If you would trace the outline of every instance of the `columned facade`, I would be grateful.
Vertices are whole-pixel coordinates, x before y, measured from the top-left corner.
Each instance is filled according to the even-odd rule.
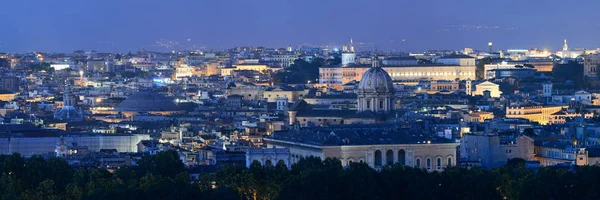
[[[271,148],[267,149],[247,149],[246,154],[246,167],[250,167],[253,162],[258,162],[262,166],[275,166],[279,163],[282,162],[286,167],[291,168],[290,159],[290,150],[285,148]]]
[[[442,171],[448,166],[456,166],[456,149],[459,143],[442,143],[430,144],[426,143],[414,144],[398,144],[376,145],[359,145],[337,146],[317,146],[268,138],[264,138],[268,148],[288,148],[291,156],[290,160],[291,164],[295,163],[304,157],[314,156],[322,159],[331,158],[336,158],[340,160],[342,165],[346,166],[356,162],[363,162],[376,169],[380,169],[387,165],[399,164],[411,167],[425,168],[428,171]]]

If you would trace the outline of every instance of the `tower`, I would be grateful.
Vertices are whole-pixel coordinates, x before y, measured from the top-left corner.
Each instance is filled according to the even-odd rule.
[[[552,95],[552,83],[548,82],[544,82],[543,84],[542,82],[543,90],[542,96],[545,97],[551,97]]]
[[[291,45],[290,44],[287,48],[287,52],[292,52],[293,50]]]
[[[566,38],[564,41],[563,50],[564,51],[568,51],[568,46]]]
[[[489,51],[487,52],[492,53],[493,51],[492,44],[491,40],[488,44]]]
[[[466,81],[466,86],[465,84],[466,88],[466,93],[468,96],[472,96],[472,82],[470,78],[469,77]]]
[[[346,65],[350,64],[355,63],[356,53],[355,55],[354,49],[353,42],[351,38],[350,44],[350,48],[349,50],[347,45],[345,45],[343,46],[342,57],[342,65]]]
[[[63,95],[63,99],[64,105],[63,107],[73,107],[73,102],[72,104],[73,99],[70,93],[70,89],[71,89],[69,84],[67,82],[64,87]]]

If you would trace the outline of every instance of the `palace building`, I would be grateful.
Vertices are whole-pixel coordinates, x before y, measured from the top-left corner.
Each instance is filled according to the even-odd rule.
[[[340,160],[342,165],[346,166],[354,162],[363,162],[376,169],[380,169],[386,165],[400,164],[406,166],[423,168],[429,171],[441,171],[448,166],[456,166],[456,149],[458,144],[449,139],[437,137],[431,137],[413,133],[409,130],[400,128],[393,124],[379,124],[373,125],[359,124],[351,125],[338,125],[327,127],[297,128],[286,131],[279,131],[264,139],[269,148],[285,148],[289,149],[291,164],[296,163],[303,157],[336,158]]]

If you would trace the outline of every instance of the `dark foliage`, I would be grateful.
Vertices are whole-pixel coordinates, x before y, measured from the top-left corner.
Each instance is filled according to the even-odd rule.
[[[326,61],[321,58],[316,58],[310,62],[306,62],[305,60],[301,59],[295,60],[293,64],[284,70],[281,70],[280,72],[273,74],[273,82],[277,84],[281,83],[296,84],[301,84],[306,83],[309,81],[313,83],[317,82],[319,75],[319,68],[323,66]]]
[[[253,163],[250,168],[235,166],[226,166],[215,173],[202,175],[198,181],[192,181],[179,160],[178,154],[172,150],[153,156],[143,157],[135,167],[124,167],[112,173],[103,169],[73,169],[63,160],[59,158],[46,159],[36,156],[25,159],[18,154],[8,155],[0,155],[0,199],[191,199],[504,199],[598,199],[600,195],[598,183],[600,175],[600,167],[588,166],[573,169],[553,168],[527,169],[524,159],[512,159],[505,166],[491,170],[448,167],[442,172],[429,173],[422,169],[398,165],[386,166],[378,171],[363,163],[353,163],[343,168],[339,160],[310,157],[302,159],[289,170],[282,161],[274,166],[262,166],[258,163]]]

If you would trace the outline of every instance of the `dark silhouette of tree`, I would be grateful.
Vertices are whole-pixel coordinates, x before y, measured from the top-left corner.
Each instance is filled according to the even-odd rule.
[[[319,68],[324,66],[325,61],[321,58],[316,58],[309,62],[308,62],[303,59],[298,59],[293,62],[295,63],[289,66],[289,67],[274,74],[273,75],[273,82],[277,84],[281,83],[298,84],[303,84],[309,81],[313,83],[317,82],[319,77]]]
[[[138,166],[120,168],[113,173],[104,169],[86,168],[72,169],[63,159],[35,156],[25,159],[18,154],[0,155],[0,198],[5,199],[598,199],[600,195],[600,187],[597,183],[600,172],[600,166],[581,166],[572,168],[546,167],[535,169],[528,168],[524,159],[510,159],[505,166],[492,169],[447,167],[441,172],[428,172],[423,169],[394,164],[375,170],[365,163],[352,163],[342,168],[340,160],[329,158],[323,160],[317,157],[302,158],[288,170],[284,162],[279,162],[274,166],[261,166],[259,162],[253,163],[249,169],[243,166],[224,166],[215,173],[202,174],[199,181],[193,181],[174,151],[166,151],[154,156],[147,156],[141,159]]]
[[[484,79],[485,77],[485,70],[484,65],[493,63],[492,62],[492,59],[488,57],[487,57],[477,60],[476,67],[476,78],[479,79]]]

